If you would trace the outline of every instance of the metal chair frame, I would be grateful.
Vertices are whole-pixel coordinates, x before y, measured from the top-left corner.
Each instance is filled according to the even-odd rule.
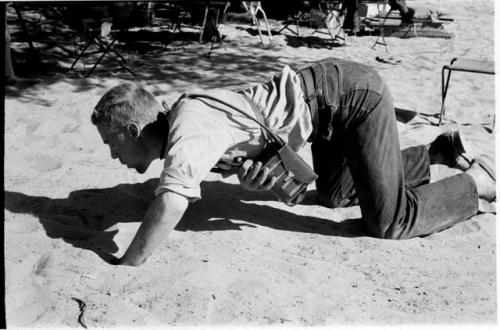
[[[344,10],[343,6],[343,2],[339,1],[320,1],[319,6],[319,10],[322,17],[322,24],[314,30],[312,34],[319,32],[320,29],[324,27],[326,28],[331,38],[333,43],[339,38],[345,46],[346,43],[346,34],[342,26],[345,19],[339,17],[345,17],[343,16],[334,16],[333,13],[334,11],[338,12],[342,12]],[[339,27],[337,33],[332,32],[332,31],[328,25],[329,19],[335,19]],[[332,8],[329,8],[331,4]],[[343,36],[340,35],[342,32]]]
[[[301,10],[293,17],[284,21],[286,22],[284,23],[282,28],[277,32],[280,33],[284,30],[288,30],[297,36],[300,37],[300,32],[299,27],[300,21],[304,19],[309,13],[307,11],[303,11]],[[295,25],[296,27],[296,31],[292,30],[289,26],[291,25]]]
[[[441,77],[442,89],[441,88],[442,101],[438,125],[439,126],[441,125],[445,112],[445,102],[447,95],[452,71],[466,72],[484,74],[495,75],[495,67],[494,62],[491,61],[461,58],[453,58],[448,65],[443,66],[442,71]],[[495,125],[495,114],[493,117],[492,130]]]
[[[332,11],[342,11],[343,1],[337,0],[326,0],[324,1],[319,1],[317,9],[319,10],[322,19],[321,25],[314,30],[311,35],[321,31],[318,31],[323,28],[323,27],[327,29],[329,35],[333,43],[338,39],[342,40],[343,44],[346,44],[346,34],[342,26],[340,26],[339,30],[335,33],[331,31],[330,27],[328,26],[328,22],[332,15]],[[309,11],[300,11],[291,19],[285,21],[284,26],[277,32],[280,33],[286,29],[290,31],[296,35],[296,36],[300,37],[300,33],[299,26],[301,20],[305,17],[309,15]],[[296,24],[296,31],[292,30],[288,25]],[[343,21],[339,20],[337,16],[336,20],[339,25],[343,24]],[[328,7],[331,5],[335,7],[334,9]],[[343,36],[339,35],[343,32]]]
[[[397,10],[390,7],[386,14],[385,14],[384,18],[381,17],[383,13],[383,7],[390,6],[387,0],[377,0],[377,8],[379,15],[379,34],[371,48],[374,49],[378,45],[383,45],[387,54],[388,50],[388,45],[385,39],[385,34],[384,29],[386,25],[388,19],[392,19],[391,14]],[[408,28],[403,36],[406,37],[411,30],[416,38],[418,37],[417,26],[419,24],[425,24],[429,19],[424,19],[412,18],[412,22],[404,23],[403,24],[408,26]],[[449,22],[454,20],[452,19],[440,18],[439,23],[443,24]],[[371,2],[370,0],[365,2]],[[401,19],[398,16],[397,19]],[[382,39],[382,41],[378,40]]]
[[[269,38],[269,44],[271,43],[272,39],[272,35],[269,26],[266,14],[261,5],[261,1],[242,1],[242,3],[246,11],[250,14],[252,18],[253,24],[257,27],[259,36],[263,47],[265,47],[266,46],[264,42],[259,21],[258,17],[257,19],[257,15],[259,12],[262,14],[266,27]]]
[[[78,53],[69,70],[73,70],[77,62],[81,60],[84,66],[85,65],[83,58],[90,46],[94,43],[99,49],[89,54],[101,53],[101,55],[90,70],[85,75],[85,77],[89,77],[103,59],[105,55],[109,55],[124,69],[136,77],[136,74],[126,65],[126,61],[120,53],[116,51],[114,45],[118,36],[110,32],[110,41],[105,40],[103,35],[101,37],[101,27],[95,28],[88,26],[92,19],[83,19],[83,31],[82,36],[85,40],[79,51],[77,49],[76,41],[74,39],[75,47],[75,52],[78,52]],[[105,21],[111,22],[110,17],[101,21],[101,25]]]

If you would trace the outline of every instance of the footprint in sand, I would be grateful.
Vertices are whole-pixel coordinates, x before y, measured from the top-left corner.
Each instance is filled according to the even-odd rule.
[[[6,210],[5,218],[5,222],[6,232],[18,234],[26,234],[34,232],[41,229],[41,225],[36,218],[30,215],[25,214],[21,215],[14,214]]]
[[[51,261],[51,257],[50,253],[45,253],[45,254],[41,256],[35,264],[32,271],[32,274],[38,276],[46,276],[47,274],[47,267]]]
[[[50,172],[58,169],[62,167],[63,163],[52,156],[38,154],[31,156],[26,156],[25,158],[26,162],[30,168],[40,173]]]
[[[49,261],[49,254],[36,259],[28,257],[22,265],[16,269],[15,273],[7,272],[5,298],[8,303],[6,306],[6,314],[9,326],[16,327],[28,326],[40,318],[52,304],[52,300],[49,293],[39,283],[36,272],[44,271]]]
[[[44,173],[53,171],[58,169],[62,167],[63,163],[55,158],[51,156],[38,154],[25,156],[20,154],[13,153],[13,154],[8,156],[5,163],[4,171],[10,175],[25,174],[27,170],[28,171],[33,170],[39,173]]]
[[[48,309],[52,303],[49,295],[44,291],[40,285],[34,282],[31,282],[24,286],[12,291],[5,297],[8,302],[6,310],[6,315],[10,326],[19,327],[23,327],[28,326],[40,318]]]
[[[74,131],[80,126],[75,122],[68,121],[62,120],[52,121],[48,120],[50,121],[46,121],[29,125],[27,128],[28,133],[32,135],[41,137],[45,136],[49,136],[56,135],[62,133],[69,133]]]

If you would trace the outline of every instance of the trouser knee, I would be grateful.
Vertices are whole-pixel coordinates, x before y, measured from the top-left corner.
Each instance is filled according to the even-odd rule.
[[[343,196],[339,194],[333,194],[324,192],[318,189],[317,192],[317,200],[320,205],[331,208],[337,208],[353,206],[358,204],[358,200],[354,192],[349,196]]]
[[[405,234],[396,230],[391,226],[384,225],[383,222],[377,221],[370,219],[368,222],[368,228],[373,237],[381,239],[397,240],[401,240],[409,238]]]

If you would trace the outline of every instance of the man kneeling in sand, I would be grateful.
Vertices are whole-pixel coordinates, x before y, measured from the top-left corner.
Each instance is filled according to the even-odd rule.
[[[158,158],[164,159],[164,165],[154,199],[124,256],[117,260],[118,264],[140,266],[181,219],[189,203],[200,199],[200,183],[213,167],[237,174],[242,185],[251,190],[273,190],[277,180],[272,170],[258,161],[269,140],[260,123],[280,137],[293,150],[297,151],[308,141],[312,141],[313,167],[318,176],[316,182],[318,203],[331,208],[359,204],[368,231],[376,238],[403,239],[432,234],[469,218],[478,212],[478,199],[496,200],[494,162],[484,155],[468,162],[459,132],[444,133],[430,144],[400,150],[395,114],[391,96],[384,82],[373,69],[362,64],[339,59],[329,58],[295,71],[286,66],[268,82],[241,91],[211,90],[195,94],[183,94],[167,113],[151,94],[140,87],[130,84],[122,84],[110,90],[101,98],[91,116],[105,144],[109,145],[112,157],[119,159],[121,163],[142,173],[146,171],[152,161]],[[442,164],[461,169],[466,172],[429,184],[431,164]]]

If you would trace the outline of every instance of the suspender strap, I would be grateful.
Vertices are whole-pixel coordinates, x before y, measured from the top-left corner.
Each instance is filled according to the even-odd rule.
[[[313,130],[311,135],[308,140],[309,142],[314,140],[317,134],[319,125],[319,110],[323,105],[324,102],[321,102],[323,97],[322,82],[318,81],[321,77],[321,69],[319,65],[315,63],[315,65],[307,67],[298,71],[299,76],[301,85],[304,95],[305,102],[308,104],[311,116],[313,126]]]

